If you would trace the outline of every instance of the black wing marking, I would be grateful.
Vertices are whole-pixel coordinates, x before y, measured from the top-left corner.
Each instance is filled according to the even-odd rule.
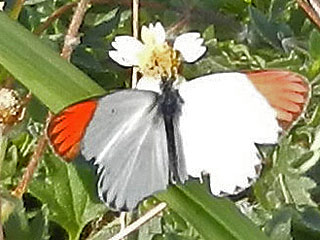
[[[99,100],[98,107],[92,120],[86,130],[84,138],[82,142],[81,153],[87,160],[94,159],[94,163],[98,166],[99,181],[98,182],[98,192],[101,199],[110,207],[116,210],[131,210],[135,208],[140,201],[156,192],[166,189],[169,181],[169,168],[166,132],[165,129],[164,118],[159,115],[157,100],[158,94],[150,91],[127,90],[114,93]]]

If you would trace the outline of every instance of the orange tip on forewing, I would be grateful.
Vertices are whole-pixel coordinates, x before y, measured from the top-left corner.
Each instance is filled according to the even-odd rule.
[[[85,130],[90,121],[91,120],[97,105],[97,102],[93,100],[90,100],[73,105],[67,108],[53,118],[49,124],[47,134],[51,144],[56,153],[62,157],[67,161],[71,161],[78,155],[80,147],[80,142],[85,132]]]
[[[266,98],[269,103],[277,112],[277,118],[280,124],[284,129],[288,129],[292,124],[302,113],[308,101],[309,93],[309,86],[304,77],[298,74],[289,71],[277,70],[263,70],[261,71],[247,72],[246,74],[247,76],[262,95]]]

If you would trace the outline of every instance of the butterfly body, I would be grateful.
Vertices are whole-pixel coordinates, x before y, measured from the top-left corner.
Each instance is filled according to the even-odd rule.
[[[157,99],[158,104],[160,112],[160,117],[163,117],[164,121],[167,140],[167,147],[169,162],[169,178],[170,182],[175,183],[183,183],[187,178],[184,161],[185,162],[180,139],[178,130],[179,119],[181,115],[181,111],[184,102],[180,95],[178,90],[172,87],[173,80],[163,80],[160,87],[162,90]]]

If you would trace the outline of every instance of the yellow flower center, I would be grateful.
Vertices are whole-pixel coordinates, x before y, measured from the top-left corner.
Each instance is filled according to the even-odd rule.
[[[170,46],[166,42],[162,44],[155,44],[153,40],[153,44],[146,44],[144,50],[138,55],[139,63],[139,71],[144,75],[142,76],[157,78],[176,78],[178,73],[179,68],[181,64],[181,61],[179,52],[175,50]]]

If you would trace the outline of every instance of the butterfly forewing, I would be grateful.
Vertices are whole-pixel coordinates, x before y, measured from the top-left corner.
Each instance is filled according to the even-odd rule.
[[[97,104],[95,100],[88,100],[90,101],[81,102],[73,105],[67,108],[54,117],[48,126],[48,130],[47,134],[51,144],[56,153],[63,157],[67,162],[71,161],[78,155],[80,143],[83,136],[86,128],[91,120],[96,108],[96,104]]]
[[[99,180],[98,185],[98,192],[101,198],[111,207],[118,210],[131,210],[137,206],[138,202],[158,191],[163,190],[167,187],[168,183],[169,169],[166,133],[163,117],[159,114],[157,102],[157,93],[149,91],[128,90],[117,92],[106,96],[100,99],[98,103],[97,109],[87,129],[82,142],[81,151],[82,155],[88,160],[92,159],[98,167]]]

